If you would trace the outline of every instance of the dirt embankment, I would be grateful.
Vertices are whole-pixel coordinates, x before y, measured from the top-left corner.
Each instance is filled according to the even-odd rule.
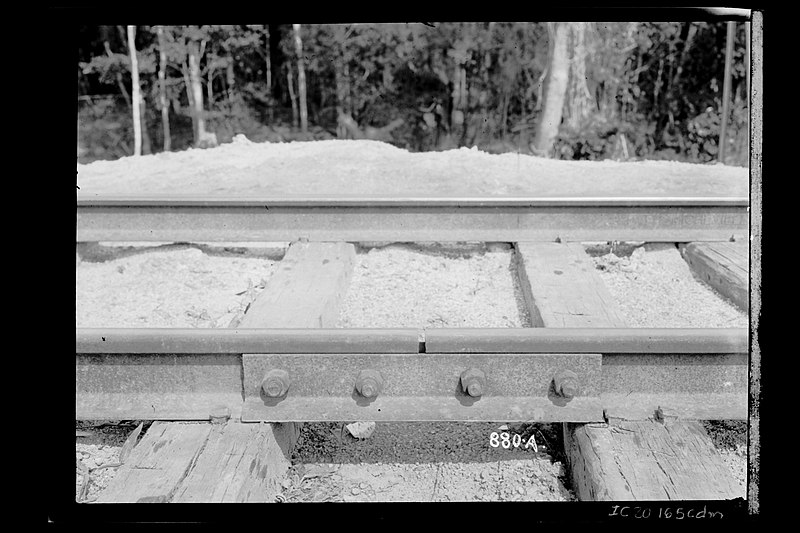
[[[78,165],[79,197],[120,194],[139,195],[165,194],[222,195],[265,197],[288,195],[446,196],[601,197],[685,197],[704,196],[748,197],[749,177],[747,168],[718,165],[703,165],[665,161],[619,162],[611,161],[564,161],[517,154],[491,154],[474,149],[463,148],[439,152],[412,153],[385,143],[365,140],[340,140],[282,143],[253,143],[239,135],[233,142],[211,149],[196,149]]]

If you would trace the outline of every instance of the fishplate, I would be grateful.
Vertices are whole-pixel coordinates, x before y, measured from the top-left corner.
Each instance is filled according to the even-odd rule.
[[[348,420],[391,421],[421,421],[592,422],[603,421],[603,412],[600,400],[601,354],[500,353],[440,354],[417,353],[389,354],[362,353],[330,354],[243,354],[245,400],[242,412],[243,422],[334,421]]]

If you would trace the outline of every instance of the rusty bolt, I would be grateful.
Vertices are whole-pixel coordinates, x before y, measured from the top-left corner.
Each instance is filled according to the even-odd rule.
[[[460,378],[462,390],[470,396],[473,397],[478,397],[482,396],[486,378],[484,372],[476,368],[470,368],[462,373]]]
[[[361,396],[368,398],[374,398],[379,394],[383,386],[383,379],[379,371],[369,370],[362,370],[359,374],[356,381],[356,389]]]
[[[577,395],[579,390],[578,383],[578,377],[576,373],[568,370],[562,370],[556,374],[553,380],[555,392],[561,396],[567,398],[571,398]]]
[[[266,373],[261,383],[261,388],[265,395],[272,398],[275,398],[283,396],[287,393],[290,385],[289,375],[287,371],[278,369],[273,369]]]

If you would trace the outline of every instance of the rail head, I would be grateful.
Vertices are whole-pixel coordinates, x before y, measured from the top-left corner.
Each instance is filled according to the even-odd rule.
[[[338,329],[268,329],[116,328],[76,328],[76,353],[218,353],[513,353],[650,353],[654,354],[709,353],[747,353],[749,344],[748,330],[744,328],[665,328],[534,328]]]
[[[554,242],[630,241],[667,242],[724,241],[746,237],[749,230],[748,198],[734,197],[680,197],[664,198],[642,197],[442,197],[430,196],[408,197],[305,196],[255,197],[196,196],[111,196],[79,194],[76,209],[78,241],[169,241],[192,242],[232,241],[267,242],[305,240],[314,241],[448,242],[467,241],[498,242]]]
[[[481,207],[517,207],[522,208],[553,207],[745,207],[749,205],[748,197],[507,197],[501,196],[455,197],[422,196],[414,197],[305,195],[270,197],[176,195],[78,195],[77,208],[108,207],[206,207],[210,208],[231,207],[310,207],[359,207],[363,208],[378,207],[392,208]]]

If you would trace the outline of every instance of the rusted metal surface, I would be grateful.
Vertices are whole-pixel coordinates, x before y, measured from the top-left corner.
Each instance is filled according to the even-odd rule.
[[[598,354],[271,354],[245,354],[243,358],[245,402],[242,414],[242,421],[265,422],[349,420],[394,421],[557,421],[590,422],[603,421],[600,399],[601,358]],[[262,390],[262,379],[277,369],[287,373],[291,382],[285,395],[273,398]],[[466,369],[480,369],[486,377],[480,395],[476,398],[463,390],[461,376]],[[567,398],[557,393],[553,383],[554,377],[564,370],[574,372],[577,384],[575,397]],[[379,383],[366,393],[364,389],[365,377],[380,375]]]
[[[155,195],[146,196],[128,195],[109,195],[78,199],[77,207],[157,207],[166,205],[181,207],[377,207],[655,207],[748,206],[748,199],[728,196],[712,197],[530,197],[508,196],[476,197],[428,196],[411,197],[401,196],[329,196],[313,195],[269,197],[255,198],[251,196],[202,196],[183,194],[179,196]]]
[[[641,353],[747,353],[749,340],[747,328],[663,328],[543,328],[445,329],[425,329],[425,349],[427,353],[498,352],[544,352]]]
[[[232,417],[239,418],[241,411],[241,354],[156,354],[140,353],[116,354],[76,354],[76,419],[207,420],[214,409],[224,406],[230,409]]]
[[[76,328],[76,353],[377,353],[460,353],[476,352],[497,353],[576,352],[599,353],[747,353],[749,338],[747,328],[445,328],[421,329],[409,328],[387,329],[279,329],[260,328],[238,329],[152,328]]]
[[[167,328],[76,328],[76,353],[213,353],[222,354],[263,353],[336,353],[366,352],[393,353],[419,353],[422,330],[410,329],[269,329],[263,328],[225,329]]]
[[[685,419],[745,419],[747,415],[748,363],[747,355],[742,353],[721,354],[697,353],[655,354],[611,354],[603,354],[602,369],[602,402],[607,416],[632,420],[640,420],[653,417],[655,411],[660,407],[666,412]]]
[[[230,241],[293,241],[303,239],[315,241],[392,241],[396,242],[447,241],[588,241],[617,240],[663,242],[718,241],[748,234],[748,199],[743,198],[402,198],[197,198],[97,197],[77,200],[77,241],[174,241],[197,242]]]
[[[713,419],[739,419],[747,417],[748,339],[745,329],[529,329],[269,330],[76,329],[76,419],[129,419],[208,420],[213,408],[228,406],[232,417],[253,421],[388,420],[596,421],[604,409],[606,416],[636,420],[652,418],[657,408],[682,418]],[[266,386],[275,393],[271,398],[262,392],[264,379],[270,370],[285,371],[283,382]],[[578,376],[576,385],[569,372]]]

